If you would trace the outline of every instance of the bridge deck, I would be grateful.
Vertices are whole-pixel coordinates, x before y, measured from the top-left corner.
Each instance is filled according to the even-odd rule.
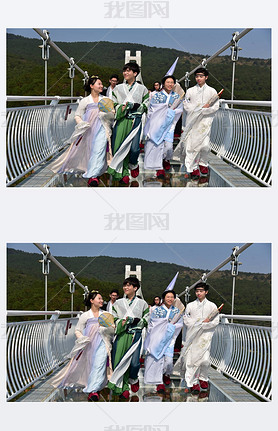
[[[205,402],[256,402],[260,401],[246,391],[238,384],[218,373],[215,369],[211,368],[209,374],[209,378],[210,386],[209,391],[203,391],[198,395],[191,395],[184,381],[175,376],[170,377],[172,380],[170,385],[166,387],[165,394],[157,394],[155,386],[145,385],[143,381],[144,373],[144,368],[142,367],[139,372],[140,390],[135,394],[131,393],[130,402]],[[87,402],[87,395],[83,393],[81,388],[77,388],[66,391],[53,388],[50,383],[50,376],[51,378],[59,371],[57,371],[47,378],[43,378],[33,385],[29,391],[16,401],[19,402]],[[113,396],[106,387],[101,392],[100,402],[120,402],[119,397]]]
[[[166,172],[166,176],[164,180],[157,179],[155,171],[149,171],[144,169],[144,152],[139,155],[139,161],[140,175],[135,179],[131,178],[129,187],[259,187],[256,183],[248,178],[238,169],[234,168],[212,153],[210,155],[210,175],[207,177],[201,177],[199,181],[193,181],[184,177],[184,172],[179,163],[173,161],[171,170]],[[54,174],[51,170],[51,166],[59,156],[57,156],[48,162],[44,162],[33,170],[31,174],[17,185],[17,187],[87,187],[87,180],[83,178],[81,173],[67,174],[68,175],[58,174]],[[113,181],[110,175],[105,174],[101,176],[99,187],[117,187],[121,186],[118,181]]]

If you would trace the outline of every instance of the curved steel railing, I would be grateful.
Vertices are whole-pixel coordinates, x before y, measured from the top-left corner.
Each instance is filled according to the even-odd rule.
[[[53,370],[58,366],[65,361],[74,344],[75,340],[74,329],[79,318],[66,318],[23,322],[7,323],[7,399],[8,401],[20,394],[38,380]],[[54,312],[51,314],[65,314],[58,312]],[[44,314],[42,312],[36,314]]]
[[[264,400],[271,401],[271,328],[259,326],[234,323],[229,323],[227,319],[222,317],[221,322],[216,328],[212,340],[210,356],[212,364],[219,371],[239,383],[244,387]],[[233,318],[247,320],[249,316],[232,316]],[[261,321],[260,316],[252,316],[253,320],[257,319]],[[270,316],[266,319],[270,320]]]
[[[240,169],[245,173],[261,184],[267,186],[271,186],[271,113],[247,110],[235,109],[227,109],[227,103],[232,101],[225,101],[225,105],[218,110],[213,121],[210,138],[211,149],[220,157],[234,166]],[[237,102],[233,101],[233,103],[248,105],[251,103],[242,101]]]
[[[17,108],[7,108],[6,130],[7,140],[7,185],[11,185],[23,177],[44,161],[55,154],[65,146],[73,131],[75,126],[74,113],[77,107],[77,103],[69,103],[67,104],[45,105]]]
[[[54,155],[66,145],[74,129],[74,113],[77,107],[77,103],[59,104],[7,109],[7,186],[11,185],[23,177],[48,158]],[[262,185],[271,186],[271,113],[236,109],[227,109],[229,101],[222,101],[222,106],[217,112],[213,121],[210,138],[211,144],[211,150],[224,160],[239,168]],[[270,106],[271,102],[258,102],[236,101],[237,105]],[[25,97],[21,96],[20,100],[43,100],[33,96]],[[8,96],[7,100],[19,100],[19,97]],[[58,99],[54,97],[48,97],[47,100]]]

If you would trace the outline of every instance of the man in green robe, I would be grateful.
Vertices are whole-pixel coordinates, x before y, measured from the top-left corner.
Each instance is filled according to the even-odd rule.
[[[117,300],[112,307],[112,312],[116,326],[116,338],[113,344],[112,353],[112,359],[113,373],[107,386],[114,391],[113,393],[120,396],[125,399],[129,399],[129,384],[132,392],[137,392],[139,388],[139,384],[138,375],[140,367],[140,355],[142,340],[142,329],[147,326],[149,315],[149,306],[144,300],[136,296],[136,292],[140,287],[139,280],[135,277],[130,277],[124,280],[123,286],[123,290],[126,297]]]
[[[139,173],[138,160],[140,150],[139,146],[142,128],[142,115],[148,110],[149,93],[146,87],[135,80],[140,71],[138,64],[133,62],[129,62],[123,68],[123,75],[125,82],[116,86],[112,93],[112,97],[116,111],[116,122],[113,129],[112,138],[112,150],[113,158],[108,169],[108,173],[112,175],[114,179],[119,181],[124,184],[129,184],[129,170],[133,178],[137,177]]]

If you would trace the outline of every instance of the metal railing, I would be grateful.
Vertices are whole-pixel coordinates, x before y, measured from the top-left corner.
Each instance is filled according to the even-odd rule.
[[[34,107],[14,108],[7,109],[7,185],[9,186],[13,184],[66,146],[75,126],[74,115],[78,103],[69,103]],[[210,138],[211,142],[211,150],[224,160],[240,169],[262,185],[271,186],[271,114],[266,112],[253,111],[227,108],[229,101],[221,100],[222,107],[218,110],[213,121]],[[237,101],[237,104],[259,106],[271,106],[271,102],[259,102]],[[45,100],[45,98],[26,97],[19,100]],[[47,100],[57,100],[57,97],[48,97]],[[7,100],[15,100],[11,95]]]
[[[267,186],[271,186],[271,170],[272,166],[271,157],[271,113],[247,110],[235,109],[229,109],[227,104],[233,102],[221,100],[221,107],[217,112],[213,121],[212,125],[210,138],[211,150],[224,160],[238,168],[243,172],[251,177],[262,185]],[[236,101],[235,104],[249,106],[271,106],[271,102],[262,102]]]
[[[59,315],[69,315],[70,312],[50,311],[45,312],[31,311],[8,311],[7,316],[46,315],[52,315],[51,320],[45,320],[7,323],[7,401],[11,400],[31,386],[40,379],[56,368],[65,361],[74,344],[75,340],[74,329],[78,320],[77,318],[64,318],[58,319]]]
[[[249,316],[221,315],[221,320],[213,335],[210,353],[212,364],[218,371],[229,377],[260,398],[266,401],[271,401],[271,328],[252,325],[233,323],[228,322],[228,318],[243,320],[272,321],[270,316]]]
[[[22,178],[40,164],[55,154],[65,146],[75,127],[74,114],[78,105],[71,102],[67,104],[55,104],[7,109],[6,131],[7,139],[7,186],[11,185]],[[47,98],[30,96],[25,98],[20,97],[20,100],[50,100],[58,102],[60,100],[67,100],[70,98],[50,97]],[[19,98],[11,98],[11,96],[6,100],[19,100]]]

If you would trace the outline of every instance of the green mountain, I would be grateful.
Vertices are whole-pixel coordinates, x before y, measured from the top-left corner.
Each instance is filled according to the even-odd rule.
[[[109,300],[109,291],[113,288],[118,288],[122,293],[122,282],[124,278],[125,265],[130,265],[133,269],[137,264],[142,266],[142,289],[145,300],[151,304],[154,296],[162,294],[178,270],[179,274],[174,290],[179,293],[199,279],[204,272],[208,273],[209,269],[195,269],[169,263],[153,262],[145,260],[125,257],[121,258],[116,258],[104,256],[90,257],[62,257],[56,257],[58,261],[74,274],[79,281],[90,289],[96,289],[100,291],[105,299]],[[29,253],[8,248],[7,253],[7,309],[30,310],[44,310],[44,277],[41,272],[40,253]],[[236,279],[235,314],[244,314],[271,315],[271,279],[270,274],[240,272]],[[70,310],[70,297],[68,284],[69,280],[54,264],[50,262],[50,273],[48,277],[48,310]],[[232,278],[229,271],[219,271],[209,279],[210,288],[209,299],[218,304],[225,303],[223,313],[230,313],[231,307]],[[83,299],[83,290],[77,286],[74,296],[74,310],[84,310]],[[194,292],[191,290],[191,300],[194,299]]]
[[[109,77],[112,73],[118,73],[121,77],[125,50],[130,50],[132,54],[138,49],[142,54],[142,75],[145,85],[150,89],[155,80],[160,80],[178,56],[179,58],[175,73],[178,79],[201,63],[205,55],[195,54],[172,49],[152,47],[144,45],[131,43],[116,43],[101,41],[103,42],[60,42],[56,43],[69,57],[73,57],[78,65],[89,73],[100,76],[103,81],[104,85],[108,85]],[[40,41],[36,38],[32,39],[7,33],[7,95],[44,95],[44,63],[41,57]],[[257,58],[240,58],[236,64],[235,93],[235,99],[258,100],[271,100],[271,61]],[[68,62],[50,47],[50,58],[48,62],[48,94],[66,96],[70,95],[70,80],[68,76]],[[210,72],[209,84],[219,90],[224,87],[223,98],[230,99],[231,92],[232,63],[229,56],[219,56],[207,65]],[[74,81],[74,96],[84,95],[82,75],[76,70]],[[191,76],[191,86],[196,82]]]

